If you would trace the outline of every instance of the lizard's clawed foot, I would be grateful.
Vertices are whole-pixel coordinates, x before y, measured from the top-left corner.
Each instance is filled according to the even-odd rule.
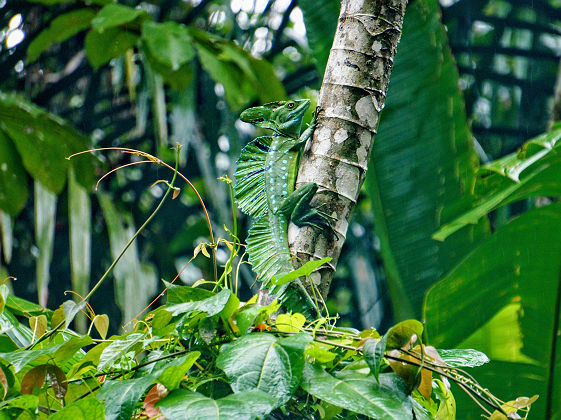
[[[334,235],[339,237],[339,234],[333,229],[333,225],[338,220],[322,209],[325,206],[323,205],[310,209],[307,215],[306,219],[303,224],[310,226],[319,230],[323,230],[326,229]]]

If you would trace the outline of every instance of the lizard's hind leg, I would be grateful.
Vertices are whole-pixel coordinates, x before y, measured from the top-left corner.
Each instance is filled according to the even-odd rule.
[[[326,228],[333,232],[332,226],[335,219],[319,207],[315,208],[309,205],[318,188],[317,184],[313,183],[307,183],[295,191],[286,198],[278,211],[291,215],[289,219],[299,227],[310,226],[318,229],[322,229]]]

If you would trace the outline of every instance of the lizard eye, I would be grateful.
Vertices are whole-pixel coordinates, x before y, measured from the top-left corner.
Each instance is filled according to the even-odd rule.
[[[295,104],[293,102],[289,102],[287,105],[289,109],[290,109],[294,108]]]

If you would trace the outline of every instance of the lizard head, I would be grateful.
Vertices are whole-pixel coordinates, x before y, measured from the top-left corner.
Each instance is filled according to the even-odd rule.
[[[255,125],[259,127],[272,129],[282,135],[286,135],[292,137],[297,137],[300,132],[303,117],[310,104],[310,99],[273,102],[260,106],[250,108],[242,112],[240,116],[241,120]]]

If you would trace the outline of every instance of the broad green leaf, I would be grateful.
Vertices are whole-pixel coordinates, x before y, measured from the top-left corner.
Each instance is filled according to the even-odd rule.
[[[16,216],[24,207],[28,197],[27,176],[24,169],[19,155],[14,145],[8,137],[0,129],[0,211],[5,212],[7,215]],[[2,224],[0,231],[4,230]]]
[[[223,289],[217,294],[211,297],[201,300],[170,305],[165,307],[165,310],[169,312],[174,316],[182,314],[190,314],[194,312],[203,312],[207,313],[207,316],[213,316],[218,314],[224,310],[229,301],[235,297],[229,289]]]
[[[47,329],[47,319],[45,315],[40,315],[38,316],[34,316],[29,318],[29,323],[30,327],[34,334],[34,338],[38,338],[45,334],[45,333]]]
[[[307,346],[305,350],[306,360],[315,362],[313,363],[327,364],[333,361],[337,355],[331,350],[334,350],[333,346],[318,342],[314,341]]]
[[[180,389],[172,392],[165,398],[156,404],[156,407],[160,409],[164,417],[175,420],[191,420],[195,419],[214,420],[251,420],[259,418],[263,418],[274,408],[276,400],[272,397],[263,392],[257,391],[248,391],[234,394],[215,400],[198,393],[189,391],[184,389]]]
[[[59,117],[49,113],[26,100],[15,95],[0,92],[0,127],[12,141],[20,155],[23,165],[29,174],[52,192],[60,193],[65,184],[69,162],[66,158],[73,153],[87,150],[89,142],[87,138]],[[74,157],[71,164],[81,175],[79,182],[86,187],[90,187],[95,183],[93,161],[91,156]]]
[[[142,344],[145,334],[143,333],[132,333],[125,336],[112,336],[113,342],[103,350],[100,356],[97,370],[101,371],[119,360],[129,352],[133,351],[135,352]]]
[[[50,312],[43,307],[37,304],[18,297],[13,295],[9,295],[6,302],[6,306],[16,315],[23,316],[36,316]]]
[[[88,336],[72,336],[69,340],[63,343],[51,354],[41,355],[35,359],[35,363],[50,363],[59,366],[63,366],[69,362],[77,361],[76,356],[77,354],[82,355],[81,349],[92,344],[92,339]]]
[[[104,420],[104,407],[96,398],[84,398],[76,401],[66,406],[49,417],[49,419],[56,420],[66,420],[70,419],[75,420]]]
[[[561,393],[561,355],[554,330],[559,313],[551,314],[556,306],[561,268],[561,244],[552,232],[561,232],[561,204],[558,203],[526,212],[498,230],[428,291],[425,301],[424,315],[428,340],[434,345],[440,347],[474,347],[488,355],[493,361],[477,369],[478,380],[490,389],[500,389],[504,395],[543,395],[532,408],[532,414],[539,418],[552,418],[552,414],[561,410],[561,400],[552,396]],[[467,403],[460,395],[456,395],[460,407]],[[548,403],[552,409],[550,413],[544,412]]]
[[[34,187],[34,205],[35,227],[35,239],[38,250],[38,257],[36,261],[36,282],[39,302],[42,306],[46,306],[49,292],[48,287],[50,280],[50,266],[53,253],[54,243],[56,204],[57,200],[56,195],[51,192],[38,182],[36,181]]]
[[[138,19],[143,20],[149,18],[148,13],[142,9],[135,9],[121,4],[113,3],[105,6],[101,9],[92,21],[92,28],[98,32],[104,32],[105,30],[121,26],[133,22]]]
[[[39,403],[39,398],[34,395],[21,395],[16,397],[0,402],[0,408],[5,407],[10,407],[19,408],[36,411]]]
[[[86,303],[84,300],[78,303],[68,300],[63,303],[63,309],[65,317],[65,327],[67,328],[73,320],[76,315],[86,307]]]
[[[407,7],[401,40],[398,47],[389,85],[386,106],[382,114],[367,174],[367,185],[374,212],[375,229],[381,243],[381,251],[387,275],[394,316],[399,320],[419,317],[425,291],[468,253],[485,235],[488,228],[485,222],[460,231],[443,244],[435,241],[430,237],[441,226],[456,217],[471,206],[470,190],[478,163],[466,119],[464,101],[458,87],[458,72],[447,44],[446,33],[440,22],[439,6],[437,0],[422,0],[413,2]]]
[[[380,339],[370,339],[366,341],[363,347],[363,353],[366,360],[373,374],[377,380],[379,377],[380,370],[386,348],[387,342],[387,335],[385,335]]]
[[[399,348],[406,345],[411,339],[415,334],[418,340],[422,339],[423,328],[423,324],[416,320],[407,320],[399,323],[393,326],[387,333],[387,339],[386,346],[388,350]]]
[[[488,357],[484,353],[477,350],[469,349],[453,349],[449,350],[443,349],[439,349],[438,352],[441,357],[446,363],[447,365],[455,367],[476,367],[484,365],[490,361]]]
[[[301,2],[298,6],[302,9],[306,30],[307,38],[310,44],[310,49],[314,57],[317,70],[321,77],[324,74],[337,26],[337,20],[341,6],[341,0],[322,0],[321,2],[305,1]]]
[[[100,314],[102,315],[96,315],[93,321],[95,327],[97,331],[102,339],[105,339],[109,328],[109,319],[108,315],[104,314]]]
[[[311,336],[304,334],[299,334],[286,338],[278,338],[272,335],[261,333],[257,333],[244,336],[232,343],[223,346],[217,361],[217,366],[225,372],[229,379],[234,392],[257,390],[262,391],[278,399],[279,403],[284,403],[289,400],[300,384],[304,363],[304,351],[306,346],[311,340]]]
[[[3,352],[13,350],[13,346],[20,348],[24,347],[30,344],[33,337],[33,333],[28,326],[21,324],[16,317],[12,314],[8,308],[5,308],[3,312],[0,315],[0,340],[4,341],[2,347]]]
[[[243,335],[247,334],[250,327],[253,325],[257,326],[265,320],[271,315],[278,311],[281,305],[276,299],[270,304],[266,306],[255,304],[256,300],[256,295],[250,301],[237,312],[235,314],[236,323],[239,329],[239,333]]]
[[[115,26],[101,32],[92,29],[88,33],[85,39],[85,43],[86,55],[93,68],[97,70],[100,67],[106,64],[114,58],[118,57],[125,53],[128,49],[133,48],[139,38],[136,33],[124,30]]]
[[[143,310],[156,292],[157,282],[157,276],[154,267],[147,263],[140,263],[137,244],[133,242],[114,269],[113,274],[115,279],[114,286],[117,303],[123,314],[123,319],[127,322],[132,319]],[[110,195],[103,193],[98,193],[98,199],[102,209],[107,226],[112,258],[116,259],[124,249],[136,232],[132,216],[125,212],[118,212]]]
[[[283,285],[298,278],[308,276],[317,269],[323,265],[331,261],[333,259],[330,257],[326,257],[318,260],[313,260],[309,261],[297,269],[279,278],[273,277],[271,281],[274,284],[278,286]]]
[[[203,68],[215,82],[220,83],[224,86],[226,100],[232,109],[238,111],[253,101],[257,99],[263,102],[285,99],[286,95],[284,88],[275,74],[274,69],[270,63],[253,57],[239,46],[234,43],[195,29],[190,28],[190,34],[194,39],[198,57]]]
[[[172,304],[189,302],[200,301],[214,296],[214,293],[210,291],[205,289],[188,286],[177,285],[164,281],[164,285],[166,286],[167,290],[166,296],[168,304]]]
[[[469,210],[456,219],[441,227],[434,235],[434,239],[443,240],[466,225],[478,223],[483,217],[493,210],[506,204],[534,196],[561,196],[561,183],[558,178],[561,173],[561,127],[557,126],[558,128],[528,141],[519,152],[508,155],[481,168],[475,183],[475,194],[478,199]]]
[[[200,352],[196,351],[176,358],[165,365],[162,373],[158,375],[157,379],[161,383],[170,391],[175,389],[180,385],[181,380],[200,356]]]
[[[92,341],[90,337],[75,337],[64,343],[52,345],[41,349],[33,350],[20,350],[8,353],[0,353],[0,357],[12,364],[16,373],[20,371],[25,366],[32,362],[39,364],[46,363],[54,363],[58,365],[62,365],[68,361],[80,348],[89,345]]]
[[[195,54],[193,46],[193,41],[190,36],[187,27],[184,25],[173,22],[160,23],[150,22],[145,22],[142,27],[142,38],[145,48],[149,50],[152,57],[161,64],[170,68],[174,71],[178,70],[181,66],[192,60]]]
[[[275,325],[279,331],[288,332],[301,332],[303,327],[306,322],[305,316],[299,313],[295,313],[293,314],[279,314],[275,321]]]
[[[68,183],[68,209],[70,230],[70,260],[72,289],[80,296],[85,297],[89,291],[91,259],[91,200],[87,190],[80,185],[77,181],[73,170],[71,169],[69,174]],[[75,320],[76,329],[81,332],[85,332],[86,328],[86,317],[79,315]]]
[[[401,380],[393,374],[380,374],[379,383],[373,375],[365,375],[352,371],[344,371],[335,376],[327,373],[322,367],[306,364],[302,386],[305,391],[318,398],[329,403],[351,411],[375,418],[401,420],[413,419],[412,407]]]
[[[27,63],[32,63],[46,50],[54,43],[60,43],[66,40],[89,27],[92,20],[96,14],[92,9],[86,8],[74,10],[59,16],[52,20],[49,27],[40,32],[31,42],[27,50]]]
[[[133,417],[133,413],[146,389],[154,382],[154,378],[150,375],[126,380],[107,380],[103,385],[102,389],[96,394],[96,398],[104,403],[105,410],[105,420],[128,420]]]

